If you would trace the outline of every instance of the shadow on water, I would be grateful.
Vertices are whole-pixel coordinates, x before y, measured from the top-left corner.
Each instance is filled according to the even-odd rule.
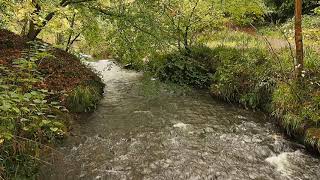
[[[320,161],[306,153],[302,147],[285,139],[268,118],[262,114],[248,111],[213,100],[208,93],[163,84],[154,79],[144,78],[141,73],[123,70],[110,61],[101,61],[90,64],[101,73],[106,84],[105,95],[97,111],[81,120],[74,127],[72,131],[73,136],[69,137],[59,149],[63,155],[56,155],[52,161],[54,165],[41,167],[40,179],[145,179],[261,179],[320,179]]]

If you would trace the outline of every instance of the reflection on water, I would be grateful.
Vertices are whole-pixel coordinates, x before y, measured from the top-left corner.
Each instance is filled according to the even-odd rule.
[[[320,160],[307,154],[303,148],[285,139],[272,124],[270,120],[262,114],[244,110],[214,101],[206,92],[189,91],[186,95],[171,92],[160,85],[156,96],[150,97],[141,93],[142,82],[142,74],[123,70],[110,61],[101,61],[90,64],[102,74],[106,84],[105,95],[97,111],[74,125],[73,134],[59,149],[63,155],[56,155],[51,166],[42,167],[40,179],[156,179],[258,179],[320,179]]]

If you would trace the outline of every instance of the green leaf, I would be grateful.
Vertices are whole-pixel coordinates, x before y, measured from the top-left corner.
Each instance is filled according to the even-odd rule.
[[[49,124],[51,121],[47,120],[42,120],[42,123],[45,125]]]
[[[33,100],[33,102],[37,104],[43,103],[42,102],[42,101],[38,99]]]
[[[21,112],[18,108],[14,107],[11,109],[14,109],[12,110],[18,114],[22,113]]]
[[[4,111],[9,111],[10,109],[11,107],[12,109],[12,105],[7,103],[4,103],[1,107],[0,105],[0,109]]]
[[[26,113],[29,113],[31,111],[26,107],[22,107],[21,110]]]
[[[58,131],[59,129],[55,127],[50,127],[50,130],[54,132]]]

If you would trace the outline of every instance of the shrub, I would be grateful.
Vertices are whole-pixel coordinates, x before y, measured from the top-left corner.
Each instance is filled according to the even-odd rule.
[[[97,104],[101,98],[101,95],[103,91],[103,89],[100,83],[93,83],[90,85],[81,85],[77,87],[68,95],[67,100],[67,106],[70,111],[73,112],[79,113],[84,112],[90,112],[96,109]]]
[[[191,47],[191,52],[184,51],[180,52],[179,51],[169,54],[161,56],[155,57],[148,65],[148,70],[154,72],[161,80],[173,82],[182,85],[189,85],[198,88],[204,88],[209,86],[211,81],[211,77],[215,70],[215,62],[213,58],[213,53],[211,49],[204,46]]]
[[[219,47],[214,50],[216,55],[215,56],[216,60],[219,64],[216,72],[213,77],[213,83],[211,86],[211,92],[216,96],[221,97],[228,101],[238,102],[242,104],[247,107],[254,108],[268,108],[265,106],[271,99],[271,94],[274,87],[275,81],[271,74],[272,74],[272,67],[268,58],[268,57],[264,51],[257,49],[239,49],[233,48]]]

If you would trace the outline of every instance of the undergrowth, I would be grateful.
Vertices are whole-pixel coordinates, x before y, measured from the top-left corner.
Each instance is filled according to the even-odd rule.
[[[0,165],[0,179],[36,179],[36,175],[41,164],[49,164],[41,158],[43,154],[53,150],[52,146],[58,141],[64,137],[68,129],[68,126],[73,117],[69,111],[76,112],[86,112],[94,110],[102,95],[104,86],[100,78],[84,65],[75,57],[61,50],[53,48],[42,42],[31,42],[25,45],[22,42],[15,46],[0,48],[1,52],[7,53],[9,58],[2,58],[5,56],[0,56],[4,61],[0,61]],[[12,41],[22,41],[21,37],[8,33],[4,34],[16,38]]]
[[[212,50],[209,48],[200,46],[202,47],[194,47],[191,52],[186,51],[180,52],[174,52],[170,54],[162,55],[157,57],[153,57],[156,59],[150,61],[147,69],[157,76],[160,80],[170,82],[176,83],[180,85],[189,85],[198,88],[204,88],[209,86],[211,82],[211,77],[215,71],[214,66],[214,60],[212,54]]]
[[[53,143],[57,138],[61,138],[64,134],[66,130],[63,120],[65,116],[63,112],[65,109],[60,103],[48,100],[52,93],[47,90],[36,88],[36,84],[40,83],[43,78],[37,69],[37,63],[42,59],[49,56],[46,46],[41,46],[37,43],[33,43],[28,50],[23,51],[23,57],[13,61],[12,66],[0,65],[0,115],[0,176],[6,179],[12,178],[16,179],[31,178],[35,173],[40,160],[40,150],[45,148],[44,143]]]

